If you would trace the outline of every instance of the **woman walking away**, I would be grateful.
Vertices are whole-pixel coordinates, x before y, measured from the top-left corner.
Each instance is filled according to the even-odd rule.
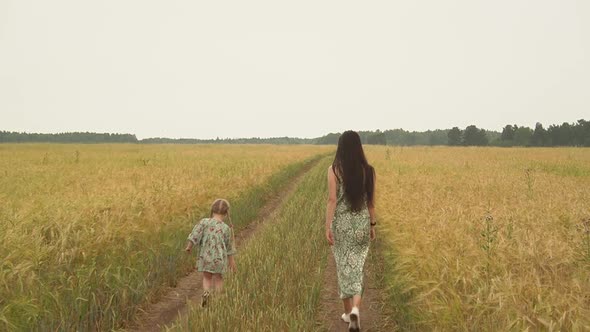
[[[326,216],[326,238],[332,249],[336,264],[339,291],[344,307],[343,321],[349,323],[349,331],[360,331],[360,314],[361,298],[363,290],[363,268],[368,253],[370,240],[375,239],[375,212],[374,208],[375,172],[373,167],[366,160],[359,135],[353,131],[346,131],[340,136],[334,161],[328,170],[328,183],[329,193]]]
[[[201,306],[205,307],[208,302],[212,288],[217,291],[221,290],[223,286],[223,275],[227,270],[228,266],[232,271],[236,271],[235,261],[233,256],[236,252],[234,244],[233,232],[232,228],[223,221],[229,218],[229,210],[230,206],[227,200],[221,199],[216,199],[212,205],[211,210],[210,217],[202,219],[193,229],[188,238],[188,242],[185,250],[190,253],[193,246],[199,246],[199,255],[197,261],[197,270],[203,273],[203,294]]]

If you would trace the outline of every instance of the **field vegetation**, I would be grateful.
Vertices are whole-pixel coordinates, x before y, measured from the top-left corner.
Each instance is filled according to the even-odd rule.
[[[388,269],[387,277],[390,305],[396,312],[396,319],[401,329],[420,330],[443,330],[494,331],[517,330],[581,331],[590,329],[590,253],[589,249],[590,187],[590,150],[582,148],[541,148],[529,149],[425,147],[421,148],[375,147],[369,149],[368,157],[376,166],[378,177],[378,208],[382,233],[388,243],[384,251]]]
[[[101,145],[0,145],[0,330],[108,330],[124,327],[140,308],[159,297],[164,286],[171,286],[194,265],[194,258],[182,253],[185,237],[198,219],[204,216],[212,199],[223,196],[231,201],[236,233],[256,217],[265,201],[292,180],[306,164],[319,160],[277,212],[267,219],[238,252],[238,271],[227,279],[225,291],[214,298],[208,310],[196,307],[172,325],[171,330],[273,330],[278,331],[321,330],[325,327],[316,321],[328,250],[323,235],[327,169],[334,147],[292,146]],[[590,330],[590,150],[583,148],[366,147],[368,158],[377,170],[378,256],[384,258],[385,311],[393,311],[398,330],[483,331],[526,330]]]
[[[194,306],[187,317],[182,318],[171,329],[177,331],[197,330],[210,331],[310,331],[318,329],[315,317],[324,278],[323,273],[329,248],[324,240],[323,221],[325,210],[326,184],[326,171],[330,161],[326,158],[306,175],[301,184],[280,210],[244,248],[239,249],[238,262],[238,272],[229,276],[223,293],[213,299],[212,305],[206,309]]]
[[[238,230],[255,216],[267,197],[289,181],[305,163],[330,150],[326,147],[294,146],[220,146],[168,145],[164,146],[114,145],[20,145],[0,145],[0,293],[0,330],[110,330],[131,319],[140,306],[158,297],[161,286],[175,284],[178,277],[184,274],[194,262],[181,253],[186,236],[196,221],[205,215],[213,198],[226,197],[234,204],[234,223]]]

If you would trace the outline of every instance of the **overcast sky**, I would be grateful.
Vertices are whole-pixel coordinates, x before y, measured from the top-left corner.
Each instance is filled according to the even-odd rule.
[[[269,136],[315,137],[348,129],[363,130],[402,128],[413,131],[471,125],[497,130],[507,123],[532,126],[538,121],[547,125],[590,118],[590,0],[507,0],[307,1],[251,0],[245,1],[163,0],[66,0],[0,0],[0,130],[39,132],[87,131],[135,133],[139,137],[194,137],[199,138]]]

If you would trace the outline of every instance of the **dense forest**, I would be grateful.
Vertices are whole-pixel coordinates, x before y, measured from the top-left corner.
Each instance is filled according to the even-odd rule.
[[[590,147],[590,122],[582,119],[574,123],[564,123],[560,125],[551,125],[545,129],[541,123],[536,123],[534,129],[527,127],[512,125],[506,125],[503,129],[499,136],[492,137],[489,132],[487,132],[474,126],[469,126],[463,130],[455,127],[448,131],[448,140],[447,144],[453,146],[485,146],[487,145],[508,147],[515,146],[580,146]]]
[[[422,132],[399,129],[368,131],[360,131],[361,140],[366,144],[409,146],[422,145],[477,146],[500,146],[504,147],[517,146],[590,146],[590,122],[582,119],[574,123],[564,123],[560,125],[551,125],[546,128],[540,123],[536,123],[535,128],[513,125],[506,125],[501,132],[490,131],[471,125],[463,129],[457,127],[441,130],[430,130]],[[16,132],[0,131],[0,143],[31,143],[35,142],[60,143],[130,143],[153,144],[337,144],[340,133],[332,133],[316,138],[292,138],[288,137],[223,139],[192,139],[150,138],[139,140],[132,134],[117,134],[80,132],[49,134],[23,133]]]
[[[521,145],[534,146],[590,146],[590,121],[586,121],[582,119],[573,124],[565,123],[558,125],[552,125],[545,129],[541,123],[537,123],[534,129],[523,127],[519,127],[516,125],[506,125],[503,129],[500,139],[497,143],[502,146],[517,146]]]

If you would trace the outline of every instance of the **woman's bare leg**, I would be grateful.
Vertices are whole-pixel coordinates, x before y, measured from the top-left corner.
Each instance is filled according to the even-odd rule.
[[[354,295],[352,299],[351,300],[352,305],[351,310],[352,308],[352,307],[356,307],[360,309],[361,303],[361,295]]]
[[[360,313],[359,311],[361,303],[361,296],[362,295],[358,294],[352,297],[352,305],[353,307],[350,316],[349,331],[360,331]]]
[[[342,299],[344,308],[344,313],[346,314],[350,314],[352,307],[353,301],[352,303],[352,298],[344,298],[346,299]]]

